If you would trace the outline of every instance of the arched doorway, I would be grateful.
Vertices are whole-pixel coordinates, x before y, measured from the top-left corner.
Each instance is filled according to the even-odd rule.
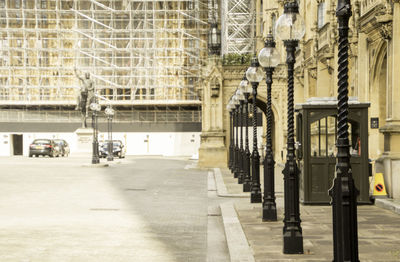
[[[376,55],[374,68],[372,77],[373,81],[371,82],[370,93],[369,95],[371,104],[370,113],[370,118],[377,118],[379,124],[372,127],[370,125],[370,133],[369,137],[370,141],[370,158],[376,158],[384,152],[384,135],[380,133],[378,128],[383,126],[386,124],[387,110],[386,112],[387,104],[387,45],[383,42],[379,51]]]

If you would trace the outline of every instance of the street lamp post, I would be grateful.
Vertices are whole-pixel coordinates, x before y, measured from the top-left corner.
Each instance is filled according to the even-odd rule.
[[[277,221],[277,214],[275,198],[274,183],[274,166],[275,162],[273,158],[272,145],[272,117],[271,100],[272,78],[273,72],[275,67],[279,64],[280,60],[280,56],[275,47],[275,42],[271,33],[269,33],[265,42],[265,47],[260,51],[259,55],[259,59],[261,66],[265,68],[266,73],[267,95],[267,132],[266,155],[264,159],[264,193],[262,215],[262,221]]]
[[[244,106],[245,112],[244,110],[245,130],[245,148],[243,158],[243,169],[244,173],[243,184],[243,192],[251,192],[251,185],[250,158],[251,154],[249,149],[248,128],[248,99],[252,90],[252,86],[248,85],[248,81],[247,80],[246,75],[245,75],[239,85],[244,95]]]
[[[239,115],[239,109],[240,103],[235,94],[233,97],[233,103],[235,107],[234,116],[235,122],[234,120],[235,130],[235,138],[234,157],[234,168],[233,172],[234,174],[234,178],[238,178],[239,172],[240,171],[239,164],[239,145],[238,140],[239,142],[238,135],[238,127],[239,119],[238,121]]]
[[[92,153],[92,164],[96,164],[100,163],[99,155],[98,130],[98,113],[101,109],[101,107],[98,103],[96,98],[95,102],[94,102],[90,104],[90,108],[92,111],[92,122],[93,134]]]
[[[299,13],[297,1],[287,2],[284,7],[284,14],[279,17],[276,26],[276,31],[277,35],[284,43],[286,49],[287,55],[286,61],[288,69],[288,95],[287,99],[288,103],[287,114],[288,121],[287,126],[287,157],[285,167],[283,171],[284,179],[284,216],[283,239],[283,253],[288,254],[299,254],[303,253],[303,240],[300,216],[299,207],[299,175],[300,171],[296,164],[294,142],[294,75],[295,53],[299,40],[304,36],[305,30],[304,22]]]
[[[243,112],[244,102],[245,98],[242,91],[239,86],[236,92],[236,96],[239,101],[239,124],[240,130],[239,149],[239,158],[238,156],[239,164],[238,183],[239,184],[243,184],[244,178],[244,154],[245,152],[243,146]]]
[[[233,171],[233,152],[234,142],[234,138],[233,115],[233,109],[234,107],[232,103],[232,100],[228,101],[227,110],[229,110],[230,120],[230,125],[229,123],[230,130],[230,134],[229,153],[229,159],[228,166],[231,171]]]
[[[262,201],[261,199],[262,197],[260,185],[260,157],[257,146],[257,108],[256,104],[257,94],[257,88],[260,82],[263,78],[263,74],[262,70],[259,66],[259,62],[256,56],[252,58],[251,65],[246,72],[246,76],[252,86],[253,92],[253,142],[252,163],[252,173],[251,196],[251,203],[261,203]]]
[[[110,107],[112,106],[108,106],[105,110],[105,113],[107,117],[108,135],[108,152],[107,161],[113,161],[113,150],[112,131],[112,121],[114,113],[114,110]]]
[[[338,115],[337,120],[338,124],[337,141],[337,150],[336,173],[333,183],[333,187],[328,191],[332,199],[333,239],[334,262],[350,261],[355,262],[359,262],[358,251],[357,214],[357,199],[358,191],[355,186],[352,174],[350,162],[348,131],[348,51],[349,45],[348,43],[349,19],[351,15],[351,7],[350,0],[338,0],[336,14],[338,20],[339,30],[338,63]]]

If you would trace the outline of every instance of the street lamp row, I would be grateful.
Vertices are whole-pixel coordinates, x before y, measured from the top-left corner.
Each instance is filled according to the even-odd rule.
[[[253,57],[251,65],[246,72],[246,79],[251,83],[252,89],[253,117],[253,148],[251,156],[251,174],[246,168],[246,154],[242,146],[242,138],[243,104],[247,106],[249,95],[245,95],[246,86],[242,80],[232,99],[228,105],[228,109],[232,110],[232,131],[236,123],[236,132],[231,133],[236,140],[230,139],[234,144],[229,146],[236,154],[236,158],[230,154],[230,166],[240,180],[240,175],[244,172],[244,184],[250,183],[245,178],[250,177],[251,203],[262,203],[262,221],[277,221],[277,215],[275,198],[274,179],[275,163],[272,150],[272,112],[271,93],[274,68],[280,63],[280,55],[275,48],[276,44],[270,32],[266,39],[264,48],[260,52],[258,57]],[[283,42],[287,52],[286,60],[288,71],[288,93],[287,154],[285,167],[283,171],[284,177],[284,203],[283,252],[287,254],[303,253],[303,241],[299,207],[299,170],[296,163],[294,147],[294,75],[295,51],[299,41],[304,36],[305,28],[303,20],[299,15],[297,2],[287,2],[284,8],[284,14],[278,19],[275,30],[278,36]],[[260,181],[260,157],[257,146],[257,89],[264,76],[260,64],[265,70],[267,89],[267,132],[266,155],[263,163],[264,169],[264,195],[262,200]],[[239,133],[237,128],[240,124],[240,145],[238,141]],[[244,118],[248,117],[246,112]],[[247,88],[248,94],[251,92]],[[248,136],[246,131],[246,141]]]
[[[262,214],[262,221],[277,221],[274,185],[274,163],[272,148],[272,119],[271,96],[272,77],[274,69],[279,63],[280,54],[275,50],[275,43],[271,32],[265,42],[265,46],[260,52],[258,56],[253,58],[245,76],[226,107],[230,110],[231,138],[230,143],[229,166],[236,177],[243,180],[243,192],[251,191],[251,203],[261,203],[261,194],[259,174],[260,158],[257,147],[257,87],[263,77],[259,64],[264,68],[266,74],[267,94],[267,130],[266,153],[264,161],[264,192]],[[348,27],[351,10],[350,0],[338,0],[336,13],[339,27],[338,68],[338,126],[336,175],[329,193],[332,199],[333,246],[334,262],[345,261],[358,262],[357,209],[356,199],[358,192],[354,184],[351,171],[349,150],[348,127]],[[295,52],[299,42],[305,33],[305,24],[299,13],[297,1],[285,2],[283,15],[279,17],[275,27],[276,34],[283,42],[286,50],[287,78],[287,151],[285,167],[283,171],[284,179],[284,203],[283,254],[303,254],[303,240],[299,208],[299,179],[300,171],[297,165],[295,157],[294,126],[294,76]],[[251,83],[252,89],[253,115],[253,150],[251,156],[251,172],[250,169],[250,153],[248,145],[248,104],[250,93],[247,80]],[[243,117],[246,125],[245,149],[243,151],[242,138]],[[240,124],[240,146],[238,142],[238,128]],[[245,111],[243,116],[243,106]]]

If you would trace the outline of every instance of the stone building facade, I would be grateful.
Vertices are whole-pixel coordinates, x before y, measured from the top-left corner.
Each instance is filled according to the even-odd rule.
[[[373,165],[373,172],[380,172],[384,174],[386,188],[390,197],[400,199],[400,77],[400,0],[357,0],[352,2],[352,15],[350,19],[349,48],[349,98],[362,103],[371,103],[368,110],[369,158]],[[336,15],[336,0],[300,0],[299,5],[300,13],[304,18],[306,26],[306,32],[304,37],[300,42],[296,55],[295,76],[295,104],[303,103],[313,97],[333,99],[337,96],[337,67],[338,25]],[[272,97],[272,105],[274,116],[274,135],[274,145],[275,159],[277,163],[285,161],[285,153],[286,135],[286,69],[285,60],[286,54],[282,42],[277,38],[277,47],[281,55],[281,63],[275,71],[273,78]],[[274,34],[274,25],[279,17],[283,12],[284,0],[269,1],[265,0],[257,0],[256,7],[256,14],[257,54],[263,46],[263,40],[271,29]],[[229,139],[229,114],[225,109],[226,104],[239,83],[248,65],[244,66],[222,66],[223,117],[224,121],[223,130],[225,134],[225,147]],[[265,101],[266,93],[265,83],[261,83],[259,90],[259,99]],[[362,141],[352,141],[351,151],[362,145]]]

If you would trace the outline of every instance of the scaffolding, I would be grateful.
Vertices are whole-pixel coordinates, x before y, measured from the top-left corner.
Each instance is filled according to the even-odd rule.
[[[222,55],[231,54],[246,54],[254,52],[255,24],[255,1],[251,0],[221,0],[221,21],[222,45]]]
[[[74,105],[79,91],[80,84],[74,73],[74,67],[82,74],[89,72],[98,93],[118,105],[157,105],[161,104],[172,105],[186,105],[201,104],[196,93],[201,83],[201,69],[207,54],[206,38],[208,29],[207,16],[207,0],[25,0],[0,0],[0,105]]]

